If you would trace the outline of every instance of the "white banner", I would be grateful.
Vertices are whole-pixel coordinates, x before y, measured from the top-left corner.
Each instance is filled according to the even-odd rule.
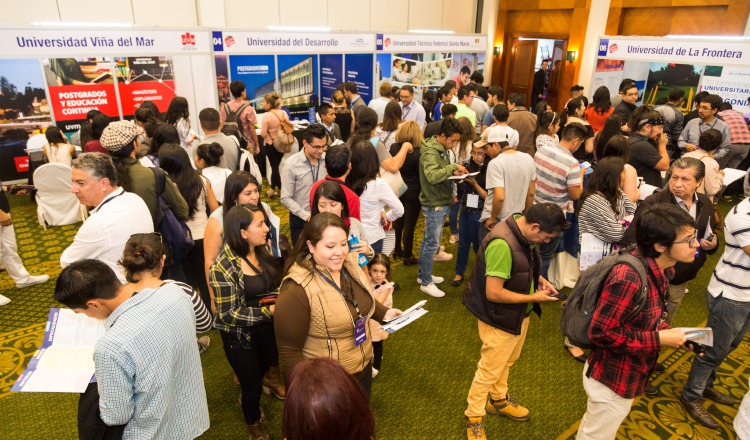
[[[358,53],[373,52],[375,47],[375,34],[324,33],[260,32],[230,31],[212,31],[212,42],[214,51],[232,54],[279,54]]]
[[[192,54],[211,52],[209,31],[188,30],[184,31],[172,30],[167,31],[127,29],[106,30],[90,29],[58,29],[36,28],[34,29],[0,29],[0,57],[36,57],[49,56],[58,57],[68,55],[72,56],[79,55],[91,56],[108,55],[140,55],[157,54],[162,55],[182,53]]]
[[[376,46],[377,51],[396,53],[407,52],[484,52],[487,48],[487,37],[480,35],[451,35],[407,34],[377,34]]]
[[[625,60],[657,61],[666,63],[740,65],[750,66],[750,41],[717,41],[683,40],[667,38],[639,38],[617,37],[601,37],[599,41],[598,57]]]
[[[750,68],[745,68],[722,66],[706,66],[703,75],[700,85],[700,89],[721,96],[723,100],[732,104],[734,110],[742,112],[746,117],[750,116],[750,111],[747,100],[750,95]]]

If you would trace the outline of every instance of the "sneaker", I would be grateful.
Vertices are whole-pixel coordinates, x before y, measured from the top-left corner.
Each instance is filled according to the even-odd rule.
[[[482,417],[468,417],[466,422],[467,438],[469,440],[485,440],[487,439],[485,430],[482,421]]]
[[[445,293],[437,287],[434,283],[430,283],[429,285],[424,286],[420,285],[420,290],[424,293],[437,298],[444,297]]]
[[[454,244],[458,243],[459,239],[459,234],[451,234],[449,241],[450,244]]]
[[[489,399],[486,405],[486,411],[491,414],[502,415],[506,416],[514,420],[521,421],[526,421],[529,417],[529,410],[524,407],[519,405],[509,394],[505,399],[495,400]]]
[[[6,305],[10,303],[11,301],[10,299],[2,295],[0,295],[0,306]]]
[[[449,253],[443,252],[445,251],[441,251],[437,254],[433,256],[433,261],[437,262],[444,261],[450,261],[453,257],[453,255]]]
[[[271,440],[261,421],[249,425],[249,440]]]
[[[440,284],[444,282],[444,278],[442,277],[437,276],[433,275],[432,278],[432,283],[436,284]],[[417,283],[421,285],[422,284],[422,280],[421,278],[417,278]]]
[[[46,275],[40,275],[38,276],[29,276],[28,280],[26,282],[22,283],[16,283],[16,287],[20,289],[34,285],[44,283],[48,281],[50,276]]]
[[[379,370],[373,367],[372,370],[372,378],[374,378],[379,374]]]
[[[210,345],[210,336],[206,335],[199,338],[198,338],[197,342],[199,347],[199,354],[202,354],[206,352]]]

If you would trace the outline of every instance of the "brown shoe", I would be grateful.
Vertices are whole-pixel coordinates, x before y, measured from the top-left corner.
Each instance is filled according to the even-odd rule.
[[[249,425],[249,440],[271,440],[261,421],[257,422]]]
[[[701,424],[711,429],[718,429],[721,427],[706,410],[702,403],[704,399],[700,399],[691,401],[686,401],[683,396],[679,396],[679,401],[691,417]]]
[[[706,387],[703,393],[703,397],[724,405],[733,406],[736,400],[730,396],[725,394],[718,391],[712,387]]]
[[[266,374],[263,378],[262,384],[263,390],[265,394],[271,394],[278,399],[283,400],[285,399],[285,387],[281,379],[278,367],[270,367]]]

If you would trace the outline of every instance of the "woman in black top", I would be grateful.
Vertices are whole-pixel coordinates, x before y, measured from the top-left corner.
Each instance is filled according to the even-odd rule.
[[[421,211],[421,205],[419,198],[421,187],[419,177],[419,168],[420,152],[419,147],[423,139],[423,134],[417,123],[413,119],[403,123],[396,132],[396,141],[390,146],[390,153],[394,156],[400,152],[404,143],[411,144],[413,151],[407,154],[404,164],[400,169],[401,176],[407,186],[407,190],[400,198],[405,210],[403,216],[393,222],[396,242],[393,257],[402,257],[405,265],[417,264],[417,260],[413,255],[414,230]]]
[[[268,296],[279,288],[281,277],[281,269],[277,260],[271,255],[266,246],[268,238],[267,216],[261,207],[247,204],[234,206],[226,215],[224,221],[224,232],[227,242],[215,263],[211,266],[210,283],[214,291],[217,309],[214,326],[220,330],[226,356],[239,380],[242,390],[241,400],[244,417],[250,429],[250,439],[268,439],[261,421],[260,401],[263,376],[278,356],[273,325],[273,316],[275,309],[275,298]]]
[[[486,172],[489,160],[486,156],[485,146],[472,146],[470,159],[463,164],[469,173],[480,172],[475,176],[466,178],[458,184],[464,188],[458,192],[462,194],[460,202],[459,233],[459,241],[454,280],[450,283],[456,287],[462,283],[468,262],[469,251],[472,246],[476,255],[480,246],[479,231],[481,225],[479,221],[487,195],[486,186]]]

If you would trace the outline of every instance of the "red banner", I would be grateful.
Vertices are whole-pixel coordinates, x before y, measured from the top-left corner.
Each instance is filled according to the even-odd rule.
[[[174,82],[175,81],[169,80],[164,81],[156,81],[132,82],[128,83],[122,82],[118,82],[118,87],[124,116],[132,116],[141,103],[145,101],[151,101],[156,105],[160,112],[166,112],[171,101],[176,96]]]
[[[28,172],[29,168],[29,156],[15,156],[14,159],[16,170],[19,173],[24,173]]]
[[[111,117],[117,117],[119,114],[114,86],[113,84],[92,84],[88,85],[78,85],[50,86],[49,91],[53,111],[56,121],[84,120],[88,111],[96,109]]]

